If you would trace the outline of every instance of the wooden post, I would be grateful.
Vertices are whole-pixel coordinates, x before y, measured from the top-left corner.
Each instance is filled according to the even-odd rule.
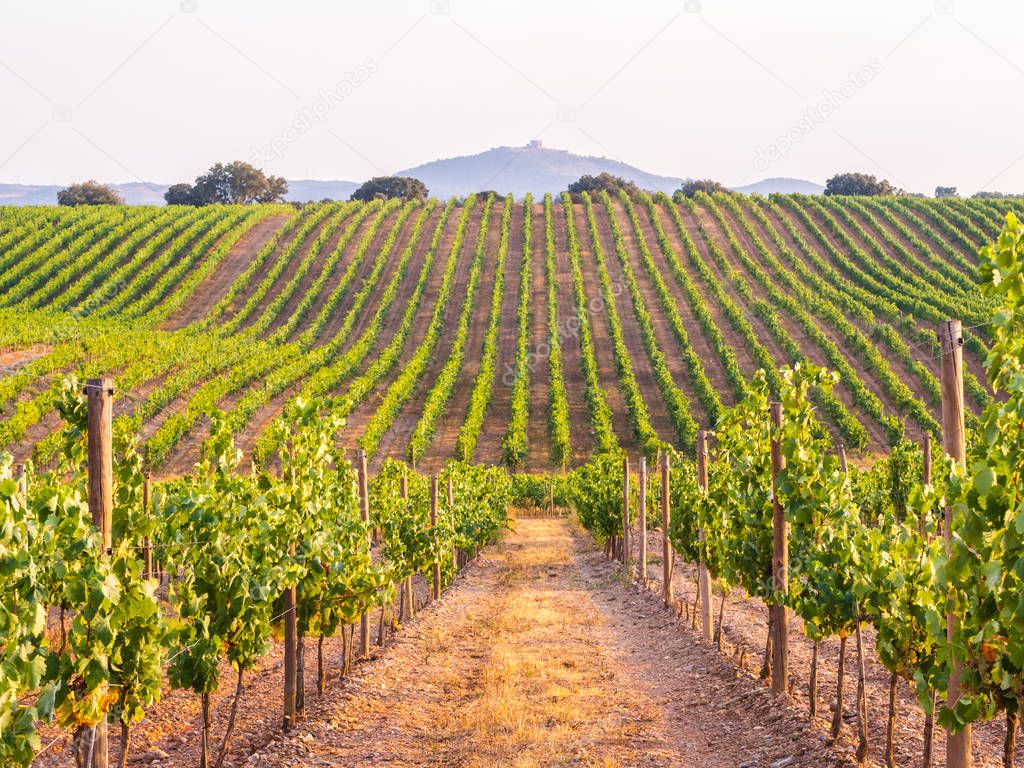
[[[669,493],[670,489],[670,459],[667,451],[662,454],[661,467],[662,536],[663,540],[662,552],[663,564],[663,599],[666,606],[671,608],[673,604],[672,573],[673,569],[673,555],[669,532],[671,512]]]
[[[405,607],[402,615],[411,619],[414,614],[414,605],[412,581],[412,574],[405,579],[401,589]],[[407,475],[403,473],[400,482],[400,494],[402,499],[408,499],[408,482]]]
[[[965,416],[962,361],[962,329],[960,320],[949,320],[940,325],[938,334],[941,350],[941,382],[943,439],[945,452],[961,467],[965,466],[966,454],[964,431]],[[947,768],[968,768],[971,764],[971,728],[969,724],[956,734],[947,732]],[[961,663],[953,656],[947,695],[947,705],[952,706],[959,700],[960,690]],[[943,530],[948,555],[952,534],[952,507],[946,506]],[[947,637],[951,644],[957,625],[957,618],[950,610],[947,614]]]
[[[365,449],[358,449],[358,485],[360,500],[360,510],[361,518],[364,523],[369,523],[370,519],[368,491],[367,464]],[[369,617],[365,612],[360,618],[360,630],[361,654],[365,657],[369,655],[370,640]],[[372,532],[370,538],[372,548]]]
[[[924,436],[922,444],[923,458],[923,482],[926,486],[931,483],[932,479],[931,435],[927,431]],[[923,515],[919,523],[919,532],[922,536],[926,535],[928,522]]]
[[[552,518],[555,514],[554,509],[554,483],[553,479],[549,479],[549,513]]]
[[[773,533],[772,586],[773,594],[781,598],[788,594],[788,526],[778,495],[778,476],[785,466],[778,437],[782,422],[782,403],[771,403],[772,438],[771,443],[771,462],[773,485]],[[788,618],[785,604],[772,602],[772,692],[776,695],[785,695],[788,677]]]
[[[114,384],[113,377],[105,377],[87,379],[87,425],[88,487],[89,507],[93,522],[101,534],[101,552],[108,553],[112,545],[112,513],[113,503],[112,480],[113,467],[112,450],[112,423]],[[108,768],[108,736],[105,715],[92,731],[92,768]]]
[[[924,743],[922,761],[922,768],[931,768],[934,737],[934,710],[936,702],[936,691],[930,690],[929,694],[932,706],[932,713],[926,713],[923,734]],[[931,434],[926,432],[923,441],[923,483],[927,485],[932,482]],[[923,517],[919,524],[919,531],[923,537],[927,534],[926,521]]]
[[[713,619],[712,614],[710,576],[705,563],[701,559],[698,565],[698,577],[701,611],[702,633],[704,641],[710,644],[713,640]],[[706,432],[700,429],[697,436],[696,450],[698,483],[700,489],[705,495],[708,491],[708,462]],[[699,540],[703,543],[705,536],[704,532],[701,527],[698,531]]]
[[[628,456],[623,456],[623,485],[622,492],[623,504],[622,515],[623,519],[622,534],[622,556],[621,561],[625,567],[628,573],[630,566],[630,522],[629,518],[630,508],[630,473]]]
[[[296,700],[298,655],[297,650],[297,630],[296,611],[297,589],[295,584],[285,589],[283,596],[284,662],[284,683],[283,730],[288,731],[296,724]],[[295,552],[294,542],[289,549],[289,554],[294,556]]]
[[[867,756],[868,748],[866,698],[866,686],[862,629],[859,610],[859,602],[855,601],[856,622],[855,627],[858,678],[856,711],[857,717],[858,745],[855,756],[858,763],[863,763]],[[838,448],[841,469],[844,474],[848,474],[848,466],[845,445],[840,444]]]
[[[438,478],[434,474],[431,479],[431,494],[430,498],[431,506],[431,522],[432,526],[436,527],[438,523]],[[441,591],[441,573],[440,562],[434,561],[433,568],[432,599],[436,600],[440,599]]]
[[[645,584],[647,579],[647,544],[646,535],[647,531],[646,510],[646,498],[647,472],[646,457],[642,456],[639,459],[639,466],[638,470],[639,476],[638,508],[639,528],[639,556],[638,573],[641,584]]]
[[[449,505],[447,505],[447,511],[449,511],[449,517],[453,517],[452,510],[455,505],[455,479],[449,474],[449,482],[447,482],[447,500],[449,500]],[[459,548],[452,544],[452,562],[455,562],[456,572],[462,568],[462,558],[459,557]],[[440,588],[437,593],[440,597]]]
[[[109,377],[91,379],[87,380],[88,430],[88,478],[89,506],[94,525],[100,530],[104,552],[111,547],[112,499],[112,439],[111,434],[113,402],[113,379]]]
[[[144,538],[143,547],[143,577],[148,580],[153,577],[153,556],[151,542],[148,535]],[[148,518],[150,514],[151,498],[151,478],[149,469],[146,468],[143,483],[143,514]]]
[[[14,478],[18,485],[19,492],[23,495],[27,496],[28,488],[28,482],[25,464],[18,463],[14,468]]]

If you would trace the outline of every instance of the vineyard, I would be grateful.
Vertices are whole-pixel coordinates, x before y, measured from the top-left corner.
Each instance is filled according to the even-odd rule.
[[[702,197],[680,203],[644,194],[638,197],[528,200],[525,205],[494,197],[444,203],[335,203],[318,205],[185,208],[7,209],[0,216],[0,366],[0,445],[20,462],[53,460],[62,421],[53,407],[62,375],[114,374],[121,394],[114,422],[139,437],[157,477],[181,476],[198,461],[214,409],[221,410],[245,457],[272,461],[277,447],[268,428],[289,403],[330,397],[333,413],[346,420],[335,441],[340,448],[364,447],[375,471],[386,458],[401,458],[432,471],[451,458],[541,472],[572,466],[614,446],[652,456],[662,444],[692,452],[697,428],[713,426],[722,409],[743,400],[760,368],[779,391],[778,368],[806,361],[838,371],[841,384],[817,401],[825,428],[856,457],[884,454],[898,437],[938,436],[939,381],[934,326],[955,316],[965,325],[965,384],[971,425],[991,398],[984,374],[990,306],[978,291],[977,249],[997,237],[1004,211],[990,201],[929,201],[907,198]]]
[[[1022,363],[1024,344],[1024,244],[1010,201],[698,194],[695,198],[585,194],[518,201],[489,194],[448,201],[144,208],[0,208],[0,755],[5,765],[107,765],[106,760],[144,755],[184,729],[175,707],[199,725],[178,764],[239,765],[266,741],[232,745],[238,730],[268,729],[244,703],[247,681],[268,679],[268,654],[283,653],[274,679],[284,704],[272,727],[288,733],[305,727],[309,680],[319,696],[391,636],[447,616],[474,578],[514,595],[545,574],[574,589],[559,569],[582,567],[581,538],[508,513],[571,514],[616,565],[588,566],[637,605],[691,627],[702,654],[726,662],[735,700],[751,705],[768,680],[772,696],[757,727],[784,733],[802,751],[766,757],[762,765],[969,765],[971,749],[982,764],[1018,765],[1015,747],[1024,682]],[[564,630],[572,603],[545,605],[531,609],[509,633],[527,632],[534,613],[554,615],[544,636]],[[627,719],[638,704],[602,688],[608,707]],[[629,764],[628,757],[580,750],[592,765]],[[272,765],[303,764],[283,741]],[[546,548],[552,535],[572,557]]]

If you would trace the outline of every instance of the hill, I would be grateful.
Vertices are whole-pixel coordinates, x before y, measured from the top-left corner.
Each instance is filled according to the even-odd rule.
[[[823,194],[825,188],[821,185],[807,180],[781,177],[773,177],[742,186],[732,187],[733,191],[745,194],[755,194],[766,195],[774,193],[791,194],[803,194],[818,195]]]
[[[616,160],[603,157],[577,155],[565,150],[544,148],[538,141],[522,147],[496,147],[481,153],[433,161],[400,171],[395,175],[410,176],[420,179],[428,186],[431,195],[441,198],[459,197],[484,190],[494,190],[503,193],[511,192],[517,199],[529,192],[539,196],[547,192],[558,194],[583,175],[595,175],[605,172],[634,181],[641,189],[670,193],[679,188],[683,179],[657,175]]]

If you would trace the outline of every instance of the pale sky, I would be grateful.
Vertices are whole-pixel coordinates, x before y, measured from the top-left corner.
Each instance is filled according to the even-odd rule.
[[[541,138],[547,146],[615,158],[665,176],[713,178],[734,186],[770,176],[791,176],[822,182],[836,171],[859,170],[882,176],[905,188],[930,193],[941,183],[969,193],[981,188],[1024,192],[1024,3],[992,0],[793,0],[649,0],[645,2],[422,0],[369,2],[198,0],[0,0],[0,182],[62,183],[93,177],[106,182],[190,180],[218,160],[247,159],[285,177],[358,180],[440,158]]]

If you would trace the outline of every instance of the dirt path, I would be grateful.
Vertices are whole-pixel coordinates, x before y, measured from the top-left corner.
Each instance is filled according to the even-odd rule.
[[[837,763],[789,710],[767,710],[767,695],[754,681],[739,677],[728,663],[698,645],[647,592],[623,586],[616,571],[586,538],[573,535],[564,519],[522,519],[500,545],[489,549],[438,605],[409,626],[382,658],[361,667],[351,681],[314,704],[302,729],[251,756],[246,765],[263,767],[320,766],[764,766],[789,758],[788,766],[829,766]],[[739,694],[745,697],[744,707],[729,703]]]
[[[223,298],[234,281],[244,270],[259,251],[285,222],[288,217],[281,215],[274,215],[261,220],[249,229],[230,250],[227,256],[218,266],[200,285],[184,305],[165,322],[164,327],[171,330],[178,329],[199,321]]]

